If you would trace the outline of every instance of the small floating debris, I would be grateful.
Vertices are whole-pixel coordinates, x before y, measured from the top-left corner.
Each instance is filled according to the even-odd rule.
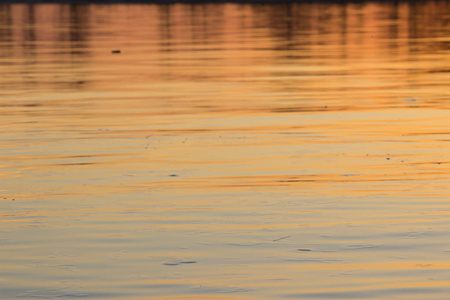
[[[191,264],[196,263],[198,262],[194,260],[190,260],[174,259],[170,259],[172,260],[168,260],[162,263],[165,265],[172,266],[174,266],[184,264]]]
[[[298,249],[297,250],[297,251],[306,252],[313,251],[311,249],[307,248],[300,248]]]
[[[406,102],[415,102],[419,100],[415,98],[414,98],[408,98],[403,100]]]
[[[177,177],[180,175],[174,174],[170,174],[169,177]]]
[[[288,236],[284,236],[273,240],[273,242],[279,241],[290,237],[290,235],[286,235]]]
[[[116,54],[120,54],[121,52],[121,50],[112,50],[111,53]]]

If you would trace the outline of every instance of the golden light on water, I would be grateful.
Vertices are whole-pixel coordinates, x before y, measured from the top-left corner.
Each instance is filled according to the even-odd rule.
[[[248,4],[91,4],[87,5],[49,4],[0,4],[0,299],[284,299],[444,299],[449,292],[449,157],[449,35],[450,6],[444,1],[414,2]]]

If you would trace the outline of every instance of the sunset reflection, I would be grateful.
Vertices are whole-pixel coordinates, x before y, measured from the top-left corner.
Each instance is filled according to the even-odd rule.
[[[0,4],[0,182],[0,299],[27,299],[246,299],[443,299],[448,293],[448,212],[449,160],[446,149],[450,136],[448,81],[450,77],[449,27],[450,3],[445,1],[405,2],[367,2],[353,3],[305,3],[251,4],[247,3],[171,4]]]

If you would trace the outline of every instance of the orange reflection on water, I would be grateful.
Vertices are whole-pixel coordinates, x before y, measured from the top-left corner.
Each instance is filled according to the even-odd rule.
[[[314,298],[441,299],[448,294],[448,205],[449,161],[447,153],[448,131],[449,27],[450,6],[444,1],[410,2],[247,4],[117,4],[112,5],[0,4],[0,158],[0,202],[0,290],[2,299],[28,298],[171,299],[247,299]]]

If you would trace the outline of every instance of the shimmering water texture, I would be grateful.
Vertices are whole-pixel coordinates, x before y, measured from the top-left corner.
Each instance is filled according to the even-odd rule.
[[[450,3],[429,1],[417,3],[269,4],[137,5],[0,5],[0,299],[240,299],[405,299],[449,300],[450,290],[450,128]]]

